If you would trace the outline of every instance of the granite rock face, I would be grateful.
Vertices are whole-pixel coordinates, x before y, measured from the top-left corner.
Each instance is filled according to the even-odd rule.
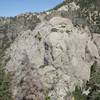
[[[12,85],[13,91],[13,95],[15,99],[16,100],[24,100],[23,98],[32,98],[36,100],[44,100],[45,92],[47,93],[51,100],[66,100],[64,99],[69,91],[73,91],[75,87],[75,85],[79,85],[82,86],[83,82],[89,80],[90,74],[90,68],[94,61],[95,57],[99,58],[98,50],[96,46],[92,40],[91,41],[91,36],[87,27],[84,29],[82,29],[74,27],[71,20],[67,18],[55,17],[53,17],[50,21],[46,22],[42,22],[33,30],[34,31],[28,30],[22,33],[18,36],[10,47],[7,51],[7,56],[11,58],[7,64],[6,69],[14,74],[13,81],[13,87]]]
[[[6,68],[6,72],[9,72],[12,76],[12,87],[11,85],[13,98],[15,100],[45,100],[46,97],[48,97],[52,100],[67,100],[68,94],[70,92],[74,91],[75,87],[75,86],[79,85],[78,86],[82,87],[85,82],[89,80],[90,76],[90,69],[93,64],[95,60],[98,61],[98,66],[100,62],[100,43],[99,45],[100,35],[95,34],[92,38],[92,36],[87,26],[83,27],[75,27],[73,24],[73,19],[67,16],[62,17],[61,15],[58,15],[58,13],[53,16],[54,15],[51,14],[55,12],[50,12],[46,14],[46,13],[40,15],[38,14],[35,18],[37,19],[32,18],[32,24],[31,21],[28,22],[30,27],[32,25],[35,27],[31,29],[30,28],[26,28],[20,29],[21,31],[16,33],[18,34],[5,52],[5,59],[10,58],[5,67]],[[61,7],[57,12],[63,12],[64,10],[68,11],[69,10],[65,7]],[[72,11],[73,11],[79,8],[73,3],[69,5],[75,5],[74,6],[75,8],[72,7]],[[21,15],[17,17],[19,17],[23,19],[26,15]],[[53,17],[49,17],[49,20],[45,19],[48,16],[52,16]],[[0,34],[0,39],[4,36]],[[15,22],[19,24],[19,22],[17,21]],[[18,28],[22,26],[18,25]]]

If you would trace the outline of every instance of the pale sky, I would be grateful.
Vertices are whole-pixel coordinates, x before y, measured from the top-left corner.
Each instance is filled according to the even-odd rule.
[[[5,17],[9,16],[13,16],[17,15],[21,13],[28,12],[38,12],[45,11],[51,8],[52,8],[58,4],[64,1],[62,0],[1,0],[0,3],[0,16],[7,16]]]

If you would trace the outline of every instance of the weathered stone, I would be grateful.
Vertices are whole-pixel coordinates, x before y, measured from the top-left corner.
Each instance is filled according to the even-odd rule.
[[[84,29],[80,30],[78,28],[74,27],[71,20],[67,18],[55,17],[54,17],[49,21],[44,23],[44,22],[39,24],[34,31],[28,31],[24,32],[19,35],[11,46],[6,53],[7,53],[7,55],[11,57],[11,60],[7,63],[6,68],[9,72],[14,72],[14,75],[13,80],[16,81],[12,83],[15,88],[12,89],[14,95],[18,95],[13,97],[17,100],[19,93],[20,93],[21,99],[25,95],[28,96],[23,98],[31,98],[33,95],[33,99],[38,97],[34,97],[34,93],[36,96],[38,92],[39,97],[41,97],[41,92],[43,97],[44,95],[45,97],[45,92],[46,90],[49,97],[50,95],[51,100],[63,100],[66,96],[68,91],[73,91],[75,87],[78,83],[81,87],[83,82],[89,80],[90,74],[90,68],[92,64],[94,56],[95,57],[99,57],[97,48],[91,39],[92,38],[88,35],[88,31]],[[58,32],[51,32],[51,29],[55,27],[58,29]],[[23,58],[27,53],[28,60],[27,60],[23,62]],[[25,63],[29,60],[30,64],[31,64],[31,68],[30,69],[28,64],[26,67]],[[92,57],[89,61],[87,61],[86,54],[87,54]],[[33,92],[30,95],[31,89],[29,89],[31,85],[32,82],[33,87],[31,87]],[[23,77],[24,81],[23,85],[19,84],[19,82],[20,84]],[[38,84],[38,91],[36,93],[34,85],[36,88]],[[87,47],[89,52],[85,52]],[[70,31],[69,32],[67,31],[66,33],[66,29]],[[63,28],[62,25],[66,25]],[[25,73],[29,73],[29,75],[27,74],[23,74]],[[41,82],[42,84],[42,88],[40,84]],[[24,85],[24,89],[25,90],[22,89]],[[34,81],[35,82],[37,83],[35,85]],[[63,29],[63,33],[61,32]],[[22,92],[18,92],[21,91],[24,91]],[[24,90],[26,91],[25,94]],[[42,93],[41,90],[41,88],[42,89]],[[41,41],[40,39],[41,36]],[[18,78],[17,80],[15,79]],[[34,99],[37,100],[39,99]],[[16,90],[17,87],[17,91]]]
[[[72,19],[66,16],[62,17],[61,12],[65,13],[64,12],[64,10],[73,11],[80,8],[73,3],[68,4],[70,5],[65,5],[58,10],[49,12],[47,14],[34,15],[30,13],[20,15],[10,19],[1,19],[0,23],[6,24],[11,28],[6,28],[7,30],[6,36],[8,40],[6,41],[10,41],[10,39],[14,38],[12,44],[8,48],[5,53],[5,58],[11,57],[10,58],[10,59],[6,64],[5,69],[6,67],[6,72],[8,72],[12,74],[12,87],[11,85],[13,98],[15,100],[45,100],[46,97],[50,97],[50,100],[67,100],[65,99],[71,100],[71,96],[67,96],[69,92],[71,92],[75,90],[75,86],[83,86],[84,82],[88,81],[90,77],[90,69],[94,62],[97,61],[99,66],[100,58],[100,53],[99,35],[97,36],[93,36],[93,40],[91,37],[92,37],[90,32],[87,26],[85,27],[74,27]],[[50,31],[53,29],[57,29],[58,30]]]

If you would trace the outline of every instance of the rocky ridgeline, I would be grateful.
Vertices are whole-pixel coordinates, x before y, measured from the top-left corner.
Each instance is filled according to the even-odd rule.
[[[2,48],[7,48],[7,45],[11,43],[12,41],[13,43],[13,41],[18,35],[22,30],[25,31],[29,29],[32,30],[35,28],[38,23],[40,23],[40,19],[38,18],[37,17],[35,14],[29,13],[25,13],[27,14],[22,14],[18,16],[5,18],[4,17],[0,17],[0,51],[2,51]]]
[[[84,20],[85,19],[77,19],[77,15],[76,10],[80,8],[74,2],[67,4],[66,4],[55,10],[46,12],[39,14],[31,14],[33,13],[24,14],[11,18],[0,18],[0,45],[2,52],[5,52],[3,59],[10,59],[6,61],[6,73],[8,73],[9,72],[12,77],[11,86],[12,92],[12,96],[14,100],[44,100],[48,99],[53,100],[72,100],[68,93],[70,93],[75,90],[75,87],[78,86],[83,87],[90,78],[90,70],[92,65],[93,65],[96,61],[99,67],[100,65],[100,35],[96,34],[91,34],[90,30],[89,29]],[[5,45],[6,49],[2,50]],[[77,27],[74,25],[78,24]],[[7,44],[9,43],[10,45]]]

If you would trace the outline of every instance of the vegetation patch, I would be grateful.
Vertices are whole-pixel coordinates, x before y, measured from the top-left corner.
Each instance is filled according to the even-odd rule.
[[[74,97],[74,100],[87,100],[87,99],[86,95],[83,94],[81,88],[77,86],[76,85],[75,91],[72,93]]]
[[[0,53],[0,100],[12,100],[11,90],[10,85],[11,87],[11,78],[9,74],[5,73],[5,67],[6,63],[10,60],[10,57],[9,57],[6,59],[4,59],[5,53],[5,51],[10,45],[11,44],[7,38],[6,36],[3,41],[4,42],[2,48],[1,52]]]
[[[10,75],[6,74],[5,71],[4,67],[1,65],[0,66],[0,100],[11,100],[11,92],[10,87],[11,83],[10,85],[11,78],[10,80]]]
[[[10,88],[11,84],[10,81],[11,83],[11,78],[9,74],[5,73],[5,63],[1,62],[3,61],[3,58],[1,58],[5,55],[3,53],[2,56],[0,58],[0,100],[12,100],[11,97],[11,92]]]
[[[91,74],[90,79],[87,83],[86,85],[86,89],[90,88],[89,94],[88,95],[84,95],[81,88],[77,87],[76,87],[74,92],[73,93],[74,99],[77,100],[100,100],[100,68],[97,66],[96,61],[91,67]]]
[[[59,30],[57,28],[53,28],[52,27],[51,32],[57,32]]]

